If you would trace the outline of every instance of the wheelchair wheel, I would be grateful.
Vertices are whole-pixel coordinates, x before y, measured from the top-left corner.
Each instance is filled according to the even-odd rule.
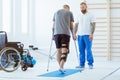
[[[24,65],[21,67],[22,71],[26,71],[28,67],[26,66],[28,65]]]
[[[7,72],[12,72],[16,70],[17,70],[20,65],[21,61],[21,57],[19,52],[14,48],[10,47],[7,47],[3,48],[0,52],[0,65],[3,70]]]

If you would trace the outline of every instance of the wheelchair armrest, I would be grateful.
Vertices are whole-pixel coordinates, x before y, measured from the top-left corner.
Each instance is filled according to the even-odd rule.
[[[6,46],[8,47],[17,46],[15,45],[21,46],[25,46],[20,42],[7,42]]]
[[[7,42],[7,44],[20,44],[22,42]]]

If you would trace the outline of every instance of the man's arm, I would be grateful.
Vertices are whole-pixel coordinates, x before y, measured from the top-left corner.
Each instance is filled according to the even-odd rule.
[[[97,23],[93,22],[91,24],[91,34],[94,34],[95,30],[95,24]]]
[[[54,30],[55,22],[53,21],[52,33],[52,38],[54,41]]]
[[[54,36],[54,32],[55,22],[55,13],[53,17],[53,22],[52,33]]]
[[[76,40],[77,39],[76,34],[78,29],[78,25],[80,24],[76,23],[75,24],[75,25],[73,29],[73,39]]]
[[[75,36],[76,34],[78,29],[78,25],[80,24],[76,23],[75,22],[74,31]]]
[[[95,31],[95,22],[92,22],[91,25],[91,33],[89,37],[90,40],[93,40],[93,35]]]
[[[54,35],[54,30],[55,22],[53,22],[52,32]]]
[[[71,20],[70,25],[70,29],[73,35],[73,22]]]

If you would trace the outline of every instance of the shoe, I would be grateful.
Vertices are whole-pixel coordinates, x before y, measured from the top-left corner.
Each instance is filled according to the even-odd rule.
[[[86,68],[83,66],[76,66],[76,68],[80,69],[81,68]]]
[[[93,66],[89,65],[89,69],[93,69]]]
[[[59,69],[59,71],[63,74],[65,74],[65,70],[63,69]]]

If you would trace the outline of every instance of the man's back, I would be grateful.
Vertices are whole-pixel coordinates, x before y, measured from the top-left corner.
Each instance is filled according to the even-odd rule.
[[[63,34],[70,35],[70,22],[73,21],[74,21],[73,18],[73,16],[71,12],[67,10],[61,9],[62,10],[58,10],[55,14],[53,20],[55,23],[54,31],[54,35],[59,34]]]

